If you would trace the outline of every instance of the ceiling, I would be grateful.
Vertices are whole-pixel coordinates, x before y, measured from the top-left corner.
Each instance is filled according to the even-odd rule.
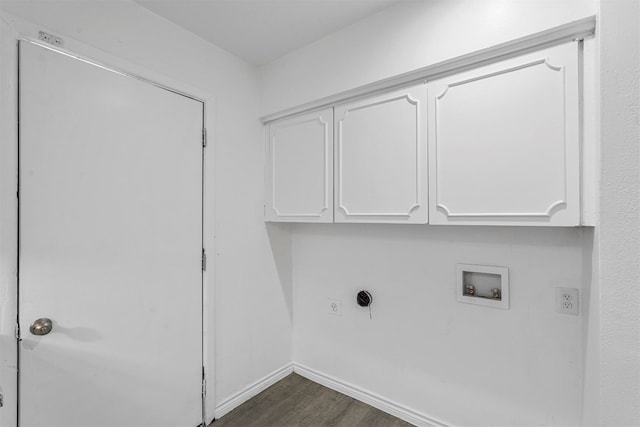
[[[373,14],[402,0],[135,0],[138,4],[199,36],[208,41],[256,65],[265,64],[287,53],[309,44],[335,31],[345,27],[365,17]]]

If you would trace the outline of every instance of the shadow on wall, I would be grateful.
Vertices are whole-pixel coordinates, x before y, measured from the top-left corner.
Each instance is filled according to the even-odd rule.
[[[520,243],[532,247],[564,246],[574,244],[576,236],[580,236],[581,228],[573,227],[523,227],[439,225],[377,224],[294,224],[292,230],[293,235],[317,236],[330,238],[335,237],[343,237],[365,242],[366,241],[384,242],[386,240],[392,241],[423,242],[445,242],[455,244],[489,244],[498,245]]]
[[[293,320],[293,277],[292,240],[290,224],[265,223],[266,230],[278,276],[282,289],[283,296],[285,300],[290,320]]]

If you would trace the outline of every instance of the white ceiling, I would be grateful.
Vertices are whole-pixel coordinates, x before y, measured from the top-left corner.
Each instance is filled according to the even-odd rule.
[[[315,41],[333,32],[402,0],[135,0],[140,5],[253,64],[260,65],[267,63],[285,54]]]

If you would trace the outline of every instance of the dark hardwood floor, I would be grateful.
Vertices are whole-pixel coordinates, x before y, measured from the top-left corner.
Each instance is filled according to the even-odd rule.
[[[348,427],[409,427],[413,425],[354,399],[306,379],[294,373],[288,376],[219,419],[210,424],[210,427],[313,427],[317,426]]]

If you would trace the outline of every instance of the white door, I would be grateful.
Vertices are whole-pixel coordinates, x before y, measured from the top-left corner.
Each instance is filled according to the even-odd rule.
[[[335,222],[426,223],[428,218],[427,196],[428,192],[427,176],[426,85],[400,90],[335,107],[336,136],[335,171]]]
[[[269,127],[266,209],[266,220],[277,222],[333,222],[333,108],[322,110],[271,123]]]
[[[20,192],[19,319],[21,335],[20,356],[20,427],[193,427],[201,423],[202,331],[202,103],[143,82],[24,41],[20,43]],[[51,333],[35,336],[29,329],[34,321],[46,318],[52,321]]]

